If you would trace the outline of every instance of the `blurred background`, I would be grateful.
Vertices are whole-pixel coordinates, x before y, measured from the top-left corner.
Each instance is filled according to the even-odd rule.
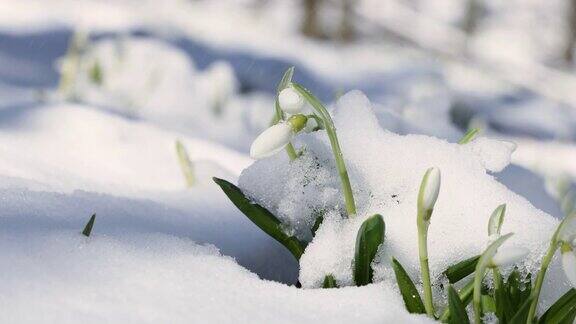
[[[351,89],[362,90],[373,103],[381,125],[388,130],[402,134],[414,133],[432,135],[455,143],[469,128],[479,128],[483,135],[515,142],[518,146],[509,168],[495,176],[511,189],[525,196],[536,206],[558,217],[574,206],[573,184],[576,178],[576,80],[574,60],[576,37],[576,0],[127,0],[0,0],[0,132],[7,132],[24,115],[38,111],[39,107],[69,103],[138,123],[149,123],[161,129],[222,145],[241,154],[247,154],[251,141],[271,122],[277,83],[288,66],[296,66],[295,79],[329,104]],[[58,127],[66,130],[65,119]]]

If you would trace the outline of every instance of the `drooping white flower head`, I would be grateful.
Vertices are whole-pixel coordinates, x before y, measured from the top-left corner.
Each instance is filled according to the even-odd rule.
[[[576,288],[576,254],[574,250],[570,248],[571,249],[563,249],[562,252],[562,266],[565,273],[574,288]]]
[[[281,109],[285,112],[292,115],[297,114],[301,112],[304,106],[304,100],[297,91],[296,91],[291,87],[287,87],[280,92],[278,96],[279,104]]]
[[[419,197],[419,201],[421,206],[424,210],[432,210],[437,200],[440,188],[441,180],[441,175],[439,169],[435,167],[428,169],[425,174],[422,181],[420,189]]]
[[[523,259],[529,254],[529,250],[523,247],[513,246],[508,247],[501,247],[492,258],[491,261],[492,266],[498,267],[502,267],[513,264]]]
[[[255,159],[260,159],[274,155],[280,151],[290,142],[294,135],[292,128],[289,123],[283,122],[270,127],[260,134],[252,144],[250,150],[250,156]]]
[[[250,156],[255,159],[260,159],[274,155],[280,151],[293,139],[294,135],[302,130],[306,126],[308,117],[298,114],[293,116],[285,122],[274,125],[270,127],[260,134],[252,144],[250,150]]]

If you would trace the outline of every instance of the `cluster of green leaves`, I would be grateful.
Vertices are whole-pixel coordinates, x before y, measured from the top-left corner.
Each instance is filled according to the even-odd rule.
[[[283,229],[282,223],[275,215],[265,208],[249,199],[237,186],[225,180],[217,178],[212,178],[214,180],[237,208],[249,219],[264,232],[281,244],[294,256],[296,260],[299,260],[305,249],[308,243],[299,239],[294,236],[287,235]],[[376,214],[365,220],[358,231],[355,250],[354,275],[354,279],[357,286],[366,285],[373,282],[373,273],[372,264],[377,253],[379,247],[383,244],[385,235],[385,224],[381,215]],[[338,287],[336,280],[332,274],[326,274],[323,284],[323,288],[333,288]],[[318,216],[317,221],[312,231],[314,235],[322,220],[322,216]]]
[[[527,316],[531,300],[532,282],[530,276],[523,278],[518,270],[514,269],[505,282],[501,276],[498,284],[494,284],[495,289],[490,289],[486,286],[482,286],[482,313],[494,313],[498,319],[498,323],[507,323],[511,324],[528,323]],[[450,284],[446,287],[448,294],[447,306],[437,319],[446,323],[470,323],[466,307],[471,303],[474,290],[473,280],[466,281],[458,291],[453,286],[473,274],[480,256],[475,256],[448,267],[443,273]],[[547,310],[540,319],[534,319],[533,323],[573,323],[576,315],[576,290],[572,288]],[[393,267],[396,277],[406,308],[410,313],[425,314],[424,304],[414,283],[400,263],[393,258]]]

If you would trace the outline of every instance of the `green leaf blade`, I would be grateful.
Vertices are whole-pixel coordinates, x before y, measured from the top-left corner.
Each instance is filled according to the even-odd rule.
[[[354,280],[357,286],[363,286],[373,282],[373,271],[371,267],[371,264],[378,250],[379,246],[383,243],[385,234],[385,224],[381,215],[375,214],[364,221],[359,230],[357,235],[355,252],[354,267]]]
[[[396,277],[397,283],[399,288],[407,310],[410,313],[421,314],[425,314],[426,312],[423,302],[420,295],[413,282],[401,264],[393,257],[392,262],[393,269]]]
[[[239,188],[228,181],[214,177],[213,179],[220,187],[236,207],[256,225],[267,234],[286,247],[298,261],[304,252],[305,244],[299,241],[296,237],[287,235],[281,228],[281,223],[273,214],[263,207],[253,202],[245,196]]]
[[[561,323],[565,320],[569,320],[570,316],[574,317],[574,311],[576,308],[576,289],[572,288],[567,292],[554,303],[542,316],[539,320],[539,323]]]
[[[481,255],[479,255],[472,257],[459,262],[447,268],[444,272],[450,283],[453,284],[459,281],[474,272],[478,261]]]
[[[449,302],[448,308],[450,312],[450,316],[448,322],[448,323],[453,324],[464,324],[469,323],[468,315],[465,308],[465,304],[463,303],[455,289],[450,285],[448,288],[448,304]]]

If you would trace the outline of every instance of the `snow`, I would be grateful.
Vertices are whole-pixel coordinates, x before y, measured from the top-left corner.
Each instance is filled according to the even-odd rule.
[[[256,275],[237,265],[231,258],[221,256],[214,247],[197,245],[188,240],[152,233],[113,236],[98,234],[86,240],[75,231],[56,230],[45,233],[10,233],[2,230],[2,267],[11,270],[3,276],[0,303],[4,310],[0,316],[2,322],[48,322],[71,323],[80,321],[88,323],[110,322],[139,323],[169,322],[174,323],[207,322],[230,323],[244,322],[259,323],[277,322],[281,323],[329,321],[335,323],[390,321],[421,323],[430,322],[422,316],[411,316],[404,312],[401,300],[390,290],[380,285],[362,289],[356,288],[324,290],[304,290],[258,279]]]
[[[423,173],[430,167],[440,167],[442,184],[429,232],[430,264],[434,281],[444,281],[438,274],[451,263],[481,252],[488,239],[486,231],[489,214],[502,202],[509,206],[502,233],[516,232],[508,244],[531,249],[522,273],[535,270],[557,220],[562,214],[558,202],[544,191],[551,184],[575,182],[575,118],[572,70],[556,65],[563,38],[564,1],[489,1],[477,34],[467,40],[459,28],[464,8],[462,0],[400,1],[362,0],[356,11],[360,38],[350,44],[306,39],[298,32],[300,5],[289,1],[179,1],[20,0],[0,2],[0,265],[6,270],[0,278],[0,322],[282,322],[428,322],[427,318],[406,313],[389,265],[391,256],[398,258],[415,280],[419,277],[416,255],[416,195]],[[275,90],[284,69],[295,64],[295,78],[328,104],[349,89],[361,89],[372,102],[356,91],[342,97],[333,112],[359,210],[356,219],[343,219],[344,208],[339,180],[325,133],[300,134],[294,143],[304,154],[290,164],[284,152],[256,162],[247,157],[251,142],[271,124]],[[310,229],[319,214],[325,219],[298,266],[289,253],[245,218],[212,182],[213,175],[236,183],[284,222],[286,231],[304,240],[312,240]],[[351,264],[356,234],[364,218],[380,212],[386,221],[386,242],[373,266],[379,283],[360,288],[316,289],[329,272],[340,285],[352,285]],[[71,99],[57,90],[58,67],[73,32],[88,35]],[[568,282],[556,258],[545,280],[542,309],[568,288]],[[198,184],[187,189],[174,148],[179,139],[189,152]],[[328,30],[336,28],[339,13],[333,2],[325,2],[322,19]],[[466,145],[454,144],[467,128],[482,125],[482,136]],[[86,238],[79,233],[91,214],[98,214],[92,237]],[[102,85],[89,76],[97,62],[102,72]],[[306,289],[293,287],[298,278]],[[459,57],[466,46],[469,56]],[[545,26],[534,33],[531,26]]]
[[[314,212],[322,208],[329,208],[319,229],[300,260],[300,281],[304,287],[319,287],[326,274],[332,274],[340,285],[352,285],[352,264],[356,234],[363,220],[375,213],[382,214],[386,223],[386,237],[383,250],[374,267],[377,277],[386,281],[393,278],[389,260],[394,256],[404,265],[412,276],[416,278],[418,266],[416,215],[416,199],[421,179],[427,169],[433,165],[442,171],[442,186],[431,221],[429,236],[430,269],[435,279],[451,264],[482,251],[488,239],[487,229],[488,219],[494,208],[503,203],[508,205],[502,233],[515,232],[509,243],[527,248],[531,251],[525,263],[527,271],[534,272],[554,230],[558,223],[556,219],[535,208],[525,199],[510,191],[486,172],[502,169],[509,162],[513,144],[483,139],[467,145],[452,144],[440,139],[419,135],[402,136],[382,130],[367,98],[359,91],[352,91],[339,99],[333,112],[339,138],[349,171],[358,207],[358,216],[352,219],[343,219],[341,215],[343,206],[338,180],[325,134],[321,132],[315,135],[299,137],[305,149],[304,157],[289,164],[283,154],[255,163],[243,172],[239,180],[240,185],[251,197],[290,224],[297,224],[289,229],[303,236],[302,225],[310,227],[315,217]],[[557,294],[568,286],[557,266],[550,274],[553,284],[548,293]],[[289,203],[290,209],[282,208]]]

